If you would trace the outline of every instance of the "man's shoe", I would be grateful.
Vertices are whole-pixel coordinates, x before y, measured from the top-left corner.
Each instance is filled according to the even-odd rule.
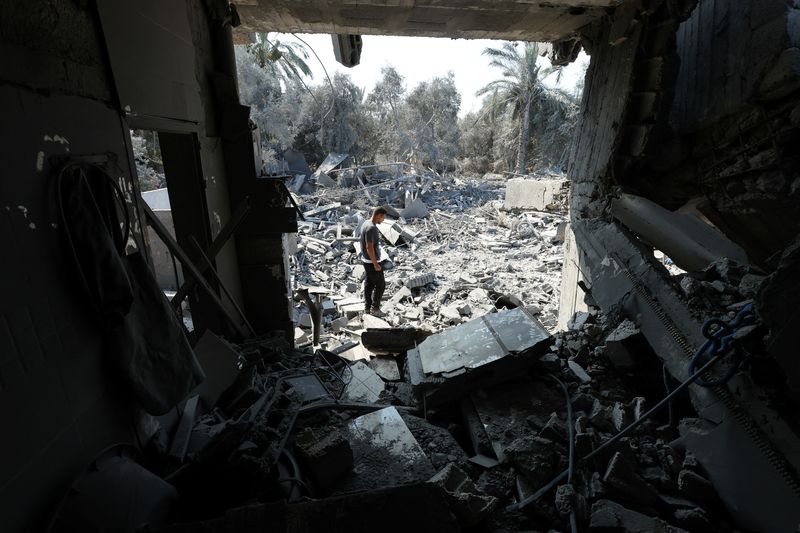
[[[382,317],[386,315],[380,308],[375,308],[373,307],[369,314],[376,317]]]

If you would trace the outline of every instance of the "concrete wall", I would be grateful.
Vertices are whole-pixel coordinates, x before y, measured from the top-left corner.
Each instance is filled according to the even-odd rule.
[[[568,181],[557,179],[527,179],[516,178],[507,180],[504,207],[510,210],[525,209],[545,211],[550,204],[561,204],[566,195]]]
[[[237,107],[243,128],[230,128],[221,109],[238,106],[234,75],[224,69],[225,15],[228,3],[193,0],[125,2],[121,0],[78,2],[70,0],[10,0],[0,3],[0,144],[4,150],[0,177],[0,295],[0,416],[4,422],[0,450],[0,530],[13,531],[40,531],[72,479],[104,448],[118,442],[137,443],[135,432],[141,413],[116,377],[98,325],[94,323],[71,269],[70,258],[57,224],[51,184],[61,156],[91,156],[124,187],[138,240],[142,243],[140,209],[129,132],[132,126],[177,135],[173,153],[192,153],[191,157],[172,159],[179,166],[167,171],[171,190],[180,191],[177,203],[173,197],[176,235],[183,243],[190,233],[206,247],[230,218],[232,198],[229,193],[230,155],[239,146],[252,147],[247,126],[248,108]],[[237,249],[233,238],[216,260],[221,277],[236,296],[241,295]],[[195,320],[225,335],[226,327],[217,310],[201,299],[191,302]],[[283,265],[279,233],[272,249],[276,264]],[[270,298],[286,298],[285,276]],[[254,182],[255,172],[234,172],[241,182]]]
[[[786,0],[703,0],[679,29],[676,35],[681,64],[675,87],[675,102],[671,115],[672,126],[680,133],[696,131],[726,116],[740,112],[742,105],[753,100],[763,77],[774,65],[780,54],[789,47],[797,47],[800,39],[800,8],[792,9]]]
[[[127,132],[114,106],[99,31],[94,14],[69,1],[30,2],[12,1],[0,5],[0,144],[4,156],[0,173],[0,246],[3,251],[0,275],[0,415],[3,421],[3,437],[0,441],[0,519],[3,531],[39,531],[69,482],[97,452],[114,442],[133,442],[131,427],[137,415],[111,376],[98,329],[86,307],[58,229],[51,186],[58,161],[51,158],[72,154],[108,154],[107,170],[131,190],[133,185],[125,138]]]

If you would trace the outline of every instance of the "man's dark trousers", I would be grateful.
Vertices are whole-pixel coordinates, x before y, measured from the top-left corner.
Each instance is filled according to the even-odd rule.
[[[383,270],[377,272],[371,263],[365,263],[364,266],[366,274],[364,285],[365,311],[368,313],[373,309],[379,309],[385,288],[385,278]]]

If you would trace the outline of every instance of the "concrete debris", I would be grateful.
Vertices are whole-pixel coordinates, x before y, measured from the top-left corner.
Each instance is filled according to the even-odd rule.
[[[389,357],[383,357],[379,356],[371,360],[368,364],[384,381],[398,381],[402,378],[397,364],[396,359]]]
[[[408,352],[407,357],[411,382],[430,405],[443,401],[454,394],[463,395],[466,390],[495,383],[504,380],[533,365],[549,346],[550,336],[541,324],[522,307],[483,316],[429,337],[415,349]],[[453,321],[461,322],[461,315],[457,309],[451,306],[442,307]]]
[[[390,486],[396,486],[430,479],[436,473],[427,455],[408,428],[395,407],[389,407],[355,418],[347,425],[346,432],[353,451],[355,468],[351,471],[349,477],[339,485],[338,492],[347,492],[357,490],[367,490]]]
[[[349,368],[350,376],[347,387],[344,389],[343,397],[349,401],[355,402],[372,403],[376,403],[384,388],[383,382],[377,373],[362,361],[355,361]]]
[[[413,201],[399,213],[402,218],[407,219],[424,218],[429,215],[430,211],[424,201],[418,198]]]
[[[188,414],[183,425],[192,429],[175,432],[187,443],[182,459],[173,457],[175,486],[188,501],[206,502],[203,516],[219,516],[254,497],[248,487],[276,487],[266,501],[284,499],[297,504],[310,498],[323,503],[356,492],[368,500],[392,487],[430,485],[438,488],[447,508],[461,528],[488,530],[566,530],[573,510],[581,526],[593,531],[720,531],[731,521],[708,477],[715,464],[706,454],[668,445],[675,435],[647,422],[588,463],[579,465],[572,484],[561,483],[535,504],[535,512],[518,515],[498,511],[535,492],[568,467],[569,424],[574,425],[576,457],[584,457],[639,417],[649,402],[647,372],[621,373],[596,348],[630,329],[622,318],[611,319],[594,311],[582,327],[550,335],[523,306],[483,315],[435,334],[407,327],[361,330],[362,319],[374,326],[371,315],[335,318],[344,336],[361,339],[379,355],[352,340],[327,350],[294,350],[272,338],[241,345],[216,343],[215,351],[236,357],[244,367],[211,413]],[[558,376],[569,389],[574,417],[568,421],[563,391],[542,372]],[[398,298],[398,305],[416,297],[412,290]],[[642,354],[642,370],[658,363]],[[220,469],[231,472],[231,479],[219,478]],[[573,360],[580,351],[585,368]]]
[[[607,336],[604,345],[600,347],[602,350],[602,355],[609,359],[612,365],[618,368],[627,369],[632,368],[635,364],[635,354],[632,350],[635,346],[635,339],[639,334],[639,330],[632,321],[625,319],[622,323]]]
[[[700,501],[707,501],[715,499],[717,496],[716,492],[711,482],[693,471],[684,469],[679,473],[678,480],[678,488],[681,493],[688,498]]]
[[[658,491],[646,482],[635,472],[634,468],[622,454],[617,452],[613,457],[609,465],[603,478],[603,482],[614,489],[617,494],[623,499],[639,505],[650,506],[654,504],[658,499]]]
[[[648,516],[626,508],[610,500],[601,499],[592,505],[590,527],[590,531],[617,531],[627,533],[651,533],[655,531],[667,533],[688,533],[684,530],[670,525],[666,522],[658,518]]]
[[[404,281],[405,288],[410,289],[418,288],[433,283],[436,279],[434,273],[425,273],[410,277]]]
[[[558,210],[560,206],[565,204],[568,196],[568,182],[563,179],[530,179],[514,178],[509,180],[508,179],[504,207],[509,210],[520,209],[526,209],[542,211],[547,210]]]
[[[504,210],[502,199],[507,182],[497,180],[464,182],[402,164],[351,169],[338,167],[339,154],[319,169],[312,178],[319,184],[327,173],[330,177],[361,173],[361,183],[351,186],[299,191],[294,198],[305,215],[297,234],[287,236],[296,251],[289,256],[294,288],[321,286],[328,290],[330,302],[324,313],[320,341],[323,348],[352,340],[362,326],[346,327],[342,318],[352,319],[364,312],[361,296],[365,270],[358,255],[360,226],[377,204],[387,208],[390,216],[378,227],[386,242],[382,252],[395,267],[386,271],[386,290],[382,306],[384,327],[412,327],[433,332],[500,309],[526,306],[550,332],[556,327],[562,259],[562,241],[556,236],[566,220],[565,206],[553,211],[512,213]],[[296,302],[296,325],[311,327],[304,302]],[[288,185],[295,187],[295,176]]]
[[[336,482],[351,471],[353,464],[353,452],[349,443],[339,431],[323,432],[310,428],[306,428],[295,436],[295,448],[302,463],[308,470],[317,487],[324,491],[328,491],[334,487]]]
[[[430,479],[429,482],[440,486],[445,490],[450,507],[460,524],[466,527],[472,527],[481,522],[487,515],[493,511],[497,503],[497,499],[492,496],[481,494],[475,484],[465,472],[453,464],[450,464]]]

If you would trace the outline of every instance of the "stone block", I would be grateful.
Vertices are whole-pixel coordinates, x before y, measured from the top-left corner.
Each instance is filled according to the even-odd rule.
[[[323,431],[306,428],[295,436],[295,446],[299,458],[307,468],[310,475],[318,487],[325,492],[332,489],[336,482],[352,470],[353,462],[353,452],[347,439],[338,431]]]
[[[604,483],[614,489],[622,497],[631,502],[646,506],[654,505],[658,500],[659,494],[653,487],[642,479],[636,472],[633,466],[620,452],[615,453],[610,462],[603,478]]]
[[[672,526],[658,518],[648,516],[626,508],[621,505],[609,500],[598,500],[591,509],[590,531],[612,531],[626,533],[651,533],[655,531],[666,533],[686,533],[685,530]]]
[[[510,210],[520,209],[541,210],[546,210],[549,205],[561,202],[564,188],[567,184],[567,180],[560,179],[552,180],[536,180],[515,178],[508,181],[506,187],[506,193],[504,207]]]
[[[716,491],[710,481],[690,470],[685,469],[680,471],[678,478],[678,488],[681,494],[692,500],[703,501],[707,501],[715,499],[717,495]]]
[[[497,499],[492,496],[482,494],[464,471],[451,463],[429,480],[429,482],[441,486],[446,492],[448,502],[451,510],[461,524],[466,527],[471,527],[477,525],[493,510],[497,503]]]

